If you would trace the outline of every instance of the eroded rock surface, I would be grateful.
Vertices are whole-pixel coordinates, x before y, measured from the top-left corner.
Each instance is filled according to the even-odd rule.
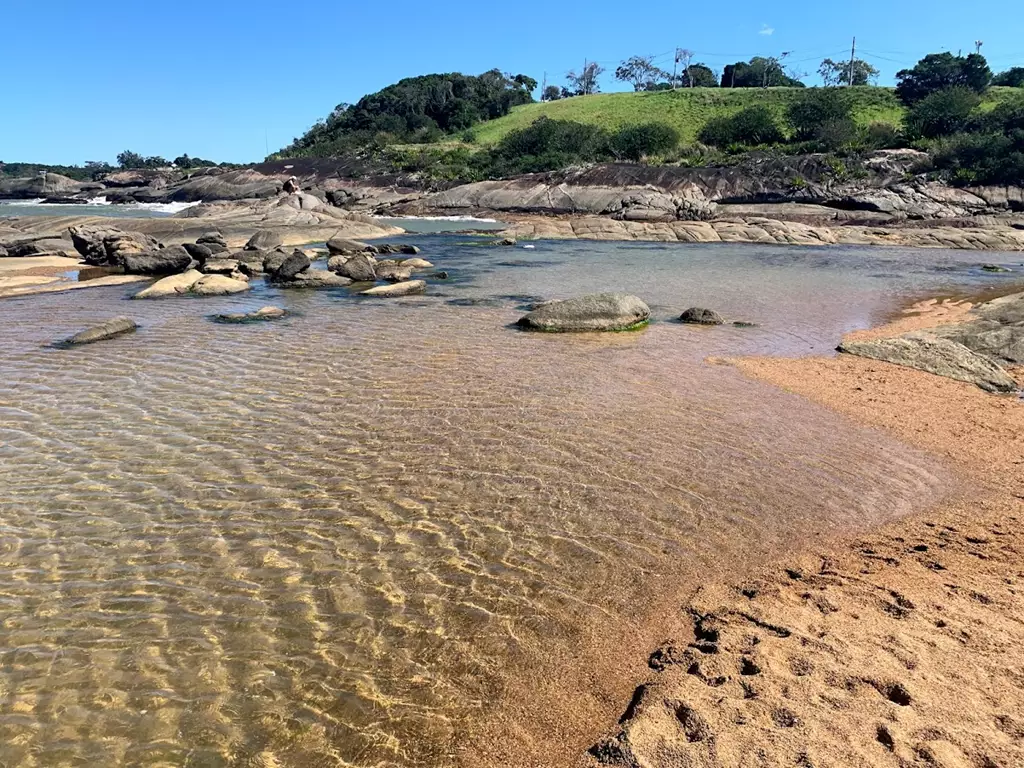
[[[623,293],[601,293],[546,303],[519,319],[518,325],[527,330],[554,332],[618,331],[631,329],[648,322],[651,313],[648,306],[638,297]]]

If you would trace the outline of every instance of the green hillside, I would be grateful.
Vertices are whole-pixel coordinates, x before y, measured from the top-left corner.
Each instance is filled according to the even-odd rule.
[[[692,143],[702,126],[711,118],[729,115],[751,105],[766,105],[773,109],[782,120],[787,105],[808,90],[799,88],[741,89],[693,88],[673,91],[598,94],[519,106],[503,117],[480,124],[470,130],[478,143],[485,146],[495,144],[510,131],[526,127],[542,116],[598,125],[612,131],[630,124],[661,122],[676,127],[684,143]],[[866,86],[848,89],[854,101],[854,119],[862,126],[878,121],[900,126],[905,111],[891,88]],[[999,102],[1021,92],[1015,88],[991,88],[981,108],[992,108]]]

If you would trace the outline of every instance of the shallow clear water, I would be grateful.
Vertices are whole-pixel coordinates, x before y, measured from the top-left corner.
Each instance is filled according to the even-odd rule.
[[[976,255],[933,251],[540,243],[535,250],[482,248],[454,238],[418,237],[424,255],[452,275],[424,296],[398,300],[360,300],[343,292],[290,293],[261,288],[244,297],[128,302],[119,288],[0,301],[0,489],[0,765],[425,765],[445,763],[463,723],[481,715],[506,676],[509,658],[528,666],[534,649],[572,644],[583,626],[620,621],[646,589],[678,589],[703,567],[752,560],[811,536],[875,524],[937,501],[952,482],[937,462],[807,403],[705,362],[707,356],[828,353],[843,332],[878,321],[922,292],[978,293],[999,280],[974,269]],[[659,322],[636,333],[574,336],[525,334],[510,329],[524,302],[610,288],[635,292],[649,301]],[[116,314],[131,314],[142,326],[134,336],[67,351],[44,345]],[[279,323],[228,327],[208,321],[210,313],[258,308],[272,302],[296,313]],[[759,327],[690,328],[664,321],[697,303]]]

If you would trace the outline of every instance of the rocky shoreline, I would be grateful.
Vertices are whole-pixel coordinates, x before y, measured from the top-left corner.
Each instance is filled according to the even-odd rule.
[[[289,245],[326,239],[341,227],[348,227],[352,238],[378,237],[372,216],[487,216],[510,222],[506,236],[527,238],[872,245],[1024,251],[1024,189],[1016,187],[953,187],[930,178],[923,169],[927,156],[913,150],[885,150],[847,161],[824,155],[785,157],[752,155],[730,167],[663,167],[632,164],[607,164],[507,179],[463,184],[437,184],[409,175],[374,175],[345,161],[305,159],[267,163],[236,171],[212,168],[187,173],[172,171],[128,171],[112,174],[97,182],[83,183],[55,175],[0,181],[0,199],[46,199],[70,204],[100,197],[116,203],[202,202],[171,218],[128,220],[117,226],[161,237],[166,242],[184,242],[213,227],[240,244],[256,229],[279,229]],[[48,222],[0,219],[0,244],[19,235],[52,235],[63,219],[57,215]]]

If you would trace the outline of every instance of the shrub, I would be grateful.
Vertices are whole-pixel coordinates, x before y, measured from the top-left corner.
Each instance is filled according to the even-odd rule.
[[[981,101],[978,95],[967,88],[957,87],[947,89],[930,94],[914,105],[909,111],[905,120],[908,133],[912,138],[923,138],[930,139],[954,134],[968,127],[971,114]]]
[[[632,160],[639,160],[645,156],[663,154],[671,150],[677,146],[680,138],[678,132],[672,127],[663,123],[647,123],[638,125],[624,127],[612,135],[610,142],[611,149],[617,156]]]
[[[839,88],[816,88],[810,89],[787,107],[787,118],[794,132],[795,138],[799,140],[810,140],[818,138],[822,128],[830,124],[849,120],[852,112],[852,105],[846,94]]]
[[[1014,67],[997,75],[993,79],[992,84],[997,86],[1020,87],[1024,87],[1024,67]]]
[[[751,106],[731,116],[716,118],[708,121],[698,134],[698,138],[702,143],[717,147],[725,148],[735,145],[755,146],[782,142],[785,138],[772,111],[765,106]]]
[[[862,131],[861,142],[865,148],[875,150],[896,148],[902,145],[903,141],[898,130],[894,125],[883,122],[873,122]]]
[[[1024,136],[1013,137],[997,133],[969,133],[948,137],[936,142],[932,149],[932,156],[935,168],[942,170],[954,183],[1011,184],[1024,184]]]
[[[609,137],[606,131],[597,126],[542,117],[526,128],[509,132],[490,153],[491,171],[492,175],[509,175],[558,169],[575,164],[595,161],[609,156]]]

